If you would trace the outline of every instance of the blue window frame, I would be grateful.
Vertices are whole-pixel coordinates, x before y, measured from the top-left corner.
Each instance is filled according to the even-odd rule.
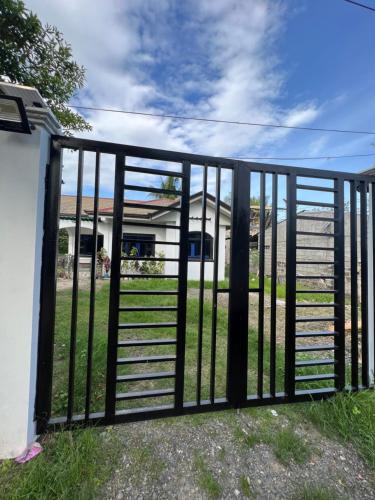
[[[201,232],[197,231],[195,232],[189,232],[189,253],[188,255],[190,260],[201,260]],[[209,260],[213,260],[213,238],[207,233],[205,233],[204,242],[204,253],[205,259]]]

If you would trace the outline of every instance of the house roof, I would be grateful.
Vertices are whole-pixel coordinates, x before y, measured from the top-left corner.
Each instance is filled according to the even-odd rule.
[[[164,198],[159,199],[145,200],[126,200],[132,203],[137,203],[147,206],[143,208],[124,207],[124,216],[138,218],[149,218],[158,214],[165,213],[168,209],[169,206],[176,206],[179,204],[179,200]],[[72,195],[62,195],[60,205],[60,216],[63,218],[74,218],[76,214],[76,196]],[[99,198],[99,215],[106,216],[112,216],[113,212],[113,198]],[[94,198],[90,196],[82,196],[82,208],[81,217],[92,215],[94,210]],[[202,197],[202,192],[198,192],[190,197],[190,202],[192,203]],[[223,202],[221,202],[221,207],[225,210],[230,211],[230,206]],[[215,201],[215,197],[207,193],[207,199],[213,202]],[[153,204],[157,206],[157,209],[153,208]],[[165,207],[165,209],[159,209],[160,206]]]
[[[375,166],[368,168],[359,172],[362,174],[371,175],[375,175]]]

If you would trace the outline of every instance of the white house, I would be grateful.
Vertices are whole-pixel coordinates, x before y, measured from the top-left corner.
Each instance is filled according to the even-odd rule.
[[[136,242],[124,242],[123,251],[128,254],[135,246],[138,255],[147,257],[158,256],[162,252],[166,258],[178,258],[179,246],[175,245],[164,245],[158,242],[169,241],[179,241],[179,231],[172,228],[152,228],[142,226],[142,222],[151,221],[170,226],[179,225],[179,212],[167,208],[179,205],[179,200],[165,199],[132,201],[136,203],[142,203],[147,208],[125,208],[123,233],[127,238],[131,235],[137,238]],[[195,280],[200,279],[202,206],[202,191],[190,196],[189,227],[189,251],[188,278]],[[92,230],[93,198],[84,196],[82,200],[81,229],[80,264],[90,263],[93,241]],[[215,223],[215,198],[207,193],[205,248],[205,280],[212,281],[213,277],[214,249]],[[97,249],[105,248],[111,256],[112,240],[112,224],[113,198],[100,198],[99,202],[98,243]],[[67,230],[69,236],[68,249],[69,254],[74,254],[75,229],[76,197],[64,195],[61,198],[60,221],[59,228]],[[221,201],[219,228],[218,279],[222,280],[225,276],[225,246],[226,230],[230,223],[230,207]],[[178,274],[178,262],[165,262],[164,274]],[[165,210],[153,209],[152,205],[165,206]],[[127,227],[126,221],[131,221],[132,225]],[[140,226],[133,224],[139,221]]]

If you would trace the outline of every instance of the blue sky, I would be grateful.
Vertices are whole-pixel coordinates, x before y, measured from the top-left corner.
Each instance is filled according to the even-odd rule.
[[[72,46],[76,59],[87,68],[87,86],[71,102],[83,105],[234,120],[335,128],[375,130],[375,108],[374,89],[375,79],[374,50],[375,14],[341,0],[179,0],[138,0],[95,2],[95,8],[90,0],[70,0],[60,1],[26,0],[26,5],[37,13],[42,20],[58,26]],[[311,156],[375,153],[375,136],[293,131],[208,123],[185,122],[166,119],[130,116],[100,112],[88,112],[85,116],[93,124],[93,131],[84,135],[97,139],[204,154],[237,157],[266,156]],[[375,157],[354,159],[286,161],[280,163],[328,169],[359,171],[375,164]],[[103,177],[103,189],[112,190],[110,167]],[[66,190],[73,182],[73,172],[67,166],[65,173]],[[375,6],[375,0],[367,0],[367,4]]]

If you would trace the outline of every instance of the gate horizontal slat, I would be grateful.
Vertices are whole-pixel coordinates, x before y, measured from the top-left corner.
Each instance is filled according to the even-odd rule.
[[[372,177],[344,172],[333,172],[215,158],[71,138],[55,137],[51,148],[54,167],[62,149],[78,149],[78,182],[75,222],[76,231],[70,345],[66,415],[59,420],[67,425],[102,419],[109,423],[238,406],[251,406],[327,397],[343,389],[347,369],[351,372],[351,386],[356,389],[368,386],[370,355],[368,348],[370,302],[368,280],[370,246],[367,230],[369,208],[375,208],[375,196],[368,201],[368,187],[375,184]],[[100,218],[105,213],[116,221],[118,233],[112,246],[110,303],[113,309],[110,315],[107,360],[106,413],[90,411],[97,403],[91,392],[94,369],[94,328],[100,308],[95,309],[96,253]],[[190,375],[185,384],[185,355],[191,344],[185,345],[189,224],[196,224],[201,221],[201,248],[205,245],[204,231],[215,232],[212,241],[214,259],[208,259],[204,251],[197,266],[199,274],[197,322],[195,382],[195,401],[185,401],[187,389],[191,389]],[[91,273],[87,329],[84,342],[86,359],[83,396],[79,393],[75,363],[81,349],[81,329],[77,323],[79,265],[80,218],[91,227],[94,243],[89,266]],[[46,310],[48,288],[55,284],[48,272],[54,265],[48,258],[47,279],[43,279],[41,313],[40,358],[38,368],[38,394],[36,408],[39,431],[52,422],[51,416],[52,360],[46,359],[46,353],[56,341],[46,342],[46,335],[54,335],[46,315],[56,313]],[[231,232],[230,285],[218,286],[219,270],[218,254],[221,249],[221,181],[228,183],[221,175],[225,168],[233,176],[223,194],[231,193],[231,202],[224,209],[231,214]],[[344,187],[350,187],[350,219],[351,333],[350,344],[351,368],[345,367],[345,278],[344,215]],[[143,241],[140,235],[122,233],[127,225],[151,234],[153,229],[175,229],[178,241],[152,240],[153,249],[166,245],[166,255],[161,257],[123,256],[124,245]],[[116,155],[117,179],[112,213],[99,206],[100,159],[104,154]],[[286,343],[284,367],[278,366],[279,340],[282,336],[277,319],[279,304],[279,273],[285,271],[279,260],[286,252]],[[82,183],[83,159],[87,151],[95,152],[95,184],[94,207],[86,217],[81,195],[86,191]],[[189,217],[191,163],[202,172],[202,217]],[[228,355],[222,385],[219,372],[222,368],[216,357],[222,353],[221,323],[219,293],[228,293],[229,333],[224,349]],[[250,217],[252,228],[257,224],[259,258],[257,284],[249,288],[249,233]],[[171,396],[174,404],[145,408],[116,409],[116,401]],[[125,154],[139,158],[178,162],[182,172],[125,164]],[[124,261],[165,263],[167,272],[136,274],[121,266]],[[251,338],[248,320],[249,293],[258,293],[257,312],[258,332]],[[43,255],[54,252],[49,239],[54,240],[54,230],[48,217],[56,200],[49,200],[46,209],[46,223]],[[166,189],[153,183],[152,175],[178,178],[182,186],[176,190]],[[303,301],[297,294],[333,294],[328,302]],[[306,330],[309,323],[334,322],[332,330],[298,331],[296,327]],[[149,201],[143,193],[178,196],[175,202]],[[178,225],[160,223],[159,216],[165,211],[175,212]],[[259,198],[258,208],[250,207],[250,178],[259,183],[252,192]],[[154,389],[153,381],[172,378],[173,389]],[[255,363],[247,367],[249,338],[255,341]],[[176,280],[176,290],[164,290],[158,279]],[[329,280],[332,290],[309,284],[309,280]],[[141,192],[142,200],[125,199],[125,190]],[[151,371],[151,363],[173,363],[164,367],[169,371]],[[332,380],[336,388],[316,388],[318,381]],[[295,383],[315,383],[314,389],[295,390]],[[270,318],[264,316],[265,294],[270,295]],[[158,306],[153,296],[177,297],[177,303],[161,300]],[[335,310],[317,317],[310,309],[330,308]],[[287,244],[279,233],[286,214]],[[148,290],[132,289],[139,279],[151,280],[143,286]],[[144,183],[145,175],[150,179],[150,186],[138,185],[132,180],[139,176]],[[277,392],[282,370],[285,377],[285,392]],[[332,373],[313,373],[320,366],[332,366]],[[157,323],[160,315],[146,314],[167,312],[176,313]],[[215,198],[211,193],[212,171],[216,171]],[[286,184],[286,213],[282,198],[285,188],[278,189],[278,182]],[[205,280],[213,277],[212,291],[206,292]],[[325,223],[335,225],[329,234],[321,229]],[[123,392],[116,391],[121,383],[133,384]],[[305,184],[301,177],[317,180],[315,185]],[[215,397],[219,385],[225,387],[221,398]],[[269,206],[269,185],[272,177],[272,202]],[[85,410],[83,415],[74,414],[79,404]],[[264,278],[270,269],[271,289]],[[124,339],[119,340],[119,330],[133,330],[138,332],[120,332]],[[43,368],[50,380],[42,382]],[[300,275],[296,273],[296,266],[308,266],[308,271],[299,267]],[[246,396],[247,383],[254,393]],[[191,357],[189,352],[187,369],[191,371]],[[215,207],[215,219],[207,211]],[[306,375],[304,368],[317,367]],[[141,373],[147,363],[149,372]],[[270,319],[270,331],[264,328]],[[135,220],[140,212],[144,219]],[[136,174],[125,180],[127,173]],[[322,355],[335,357],[323,360]]]
[[[157,390],[134,391],[124,393],[116,393],[116,401],[122,401],[136,399],[153,397],[157,397],[170,395],[174,395],[174,389],[161,389]]]

